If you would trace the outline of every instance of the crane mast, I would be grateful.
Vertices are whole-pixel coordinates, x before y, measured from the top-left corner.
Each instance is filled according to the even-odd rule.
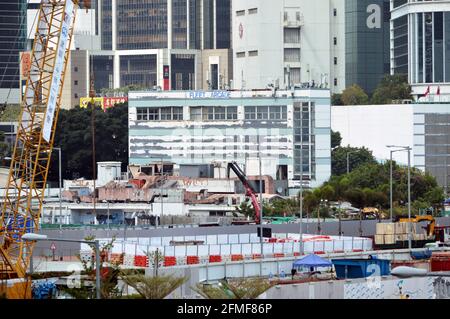
[[[12,156],[4,203],[2,205],[0,220],[0,279],[25,278],[30,259],[33,251],[34,243],[22,241],[22,234],[38,232],[53,144],[67,64],[68,62],[75,18],[79,0],[42,0],[38,15],[37,26],[31,56],[31,64],[21,104],[21,111],[14,151]]]

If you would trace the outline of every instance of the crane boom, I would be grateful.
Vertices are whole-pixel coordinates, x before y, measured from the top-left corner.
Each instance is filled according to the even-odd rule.
[[[256,224],[260,224],[260,213],[261,211],[256,194],[256,192],[252,185],[250,184],[246,175],[239,166],[236,162],[230,162],[228,165],[228,178],[229,176],[230,169],[233,170],[233,171],[242,183],[244,187],[246,192],[246,196],[249,196],[251,200],[255,213],[255,220]]]
[[[21,111],[14,151],[12,156],[10,170],[6,188],[6,193],[0,216],[0,279],[25,278],[30,259],[34,246],[33,242],[22,241],[22,235],[38,231],[54,138],[67,64],[69,57],[74,24],[79,0],[42,0],[38,20],[31,56],[31,66],[21,104]]]

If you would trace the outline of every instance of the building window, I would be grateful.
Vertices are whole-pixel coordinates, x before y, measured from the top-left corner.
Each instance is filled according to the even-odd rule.
[[[337,8],[333,9],[333,14],[336,18],[337,14],[337,9],[335,9]]]
[[[74,95],[74,98],[78,98],[78,94],[76,92]]]
[[[217,120],[225,120],[226,116],[226,111],[225,107],[221,107],[217,106],[215,107],[214,108],[214,119]]]
[[[202,119],[202,108],[200,107],[191,107],[190,110],[190,120],[193,121],[201,121]]]
[[[259,56],[258,55],[258,50],[253,50],[255,51],[249,51],[249,57]]]
[[[183,108],[181,107],[175,107],[171,110],[173,110],[173,118],[171,119],[176,120],[183,120]]]
[[[150,108],[137,108],[137,121],[166,121],[179,120],[183,120],[183,107],[174,107],[154,108]]]
[[[298,48],[285,48],[284,51],[284,61],[287,62],[300,62],[300,49]]]
[[[245,10],[238,10],[240,11],[236,11],[236,16],[244,16],[245,14]]]
[[[334,86],[337,86],[338,85],[338,81],[337,78],[334,78]]]
[[[148,119],[148,108],[138,108],[137,111],[137,120],[140,121],[147,121]]]
[[[237,52],[236,55],[237,58],[240,58],[245,57],[245,52]]]
[[[148,120],[153,121],[158,121],[160,117],[159,116],[159,109],[155,108],[149,108],[148,111]]]
[[[74,67],[74,72],[78,72],[78,67]]]
[[[284,43],[292,43],[296,44],[300,43],[300,28],[284,28]]]
[[[75,80],[74,83],[74,85],[78,85],[78,80]]]
[[[227,120],[237,120],[238,116],[237,118],[237,107],[235,106],[230,106],[232,107],[227,107]]]
[[[337,37],[334,37],[333,42],[334,40],[334,45],[337,45]]]
[[[255,120],[256,118],[256,107],[254,106],[246,106],[245,109],[245,119],[248,120]]]
[[[170,106],[165,108],[161,108],[161,121],[167,121],[172,119],[172,115]]]
[[[258,11],[258,9],[256,8],[252,8],[248,10],[248,14],[256,14]]]
[[[337,57],[334,57],[334,65],[337,65],[338,59],[337,61]]]
[[[287,119],[287,106],[245,106],[245,119],[248,120],[283,120]]]

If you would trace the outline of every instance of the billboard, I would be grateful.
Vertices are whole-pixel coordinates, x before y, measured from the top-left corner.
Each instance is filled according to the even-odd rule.
[[[105,111],[109,108],[115,106],[113,105],[124,103],[128,101],[128,97],[95,97],[93,102],[97,105],[101,106],[101,108]],[[84,97],[80,98],[80,106],[81,108],[85,108],[89,107],[89,102],[90,104],[91,98],[89,97]]]
[[[64,19],[62,23],[61,33],[59,39],[56,51],[55,65],[54,66],[47,107],[43,129],[43,138],[48,142],[50,142],[52,128],[53,128],[54,117],[58,96],[61,86],[61,78],[63,70],[65,66],[64,61],[66,49],[68,48],[70,37],[69,33],[72,20],[74,5],[73,1],[68,1],[65,6]]]

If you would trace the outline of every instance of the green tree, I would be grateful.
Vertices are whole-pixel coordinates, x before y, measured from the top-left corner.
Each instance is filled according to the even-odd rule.
[[[163,299],[169,295],[178,288],[185,283],[189,279],[186,277],[178,277],[173,275],[155,276],[144,276],[146,275],[136,271],[128,274],[123,274],[121,277],[124,282],[128,285],[134,288],[143,299]]]
[[[342,101],[342,94],[333,94],[331,98],[331,105],[336,106],[341,106],[345,104]]]
[[[391,104],[395,100],[412,99],[411,91],[412,92],[411,87],[408,82],[406,75],[386,75],[379,84],[373,94],[371,101],[374,104]]]
[[[54,146],[61,147],[62,161],[62,170],[63,178],[69,179],[84,177],[88,179],[92,178],[93,169],[92,164],[92,138],[91,121],[92,109],[77,107],[69,110],[61,110],[59,114],[59,118],[56,131]],[[126,103],[117,105],[104,111],[99,107],[95,107],[96,161],[118,161],[122,162],[122,169],[125,170],[128,164],[128,107]],[[49,181],[58,181],[58,153],[54,150],[51,162],[49,176]]]
[[[108,299],[119,298],[122,296],[122,292],[118,288],[118,279],[121,273],[118,265],[104,266],[109,252],[112,248],[115,241],[115,236],[110,241],[100,247],[100,271],[101,275],[100,282],[101,287],[100,294],[102,299]],[[67,293],[76,299],[95,299],[96,293],[95,287],[96,277],[96,271],[95,258],[88,260],[80,258],[83,269],[82,273],[85,277],[80,282],[80,287],[62,287],[63,291]],[[95,236],[86,236],[85,240],[90,241],[94,240]],[[95,249],[94,245],[90,245],[93,251]]]
[[[236,211],[242,214],[246,217],[254,218],[255,216],[255,212],[253,208],[251,203],[247,200],[248,201],[243,201],[240,205],[236,207]]]
[[[254,299],[256,298],[273,286],[268,280],[258,278],[252,279],[245,279],[235,280],[231,281],[221,280],[218,285],[214,286],[210,285],[205,285],[200,283],[193,289],[206,299]]]
[[[361,87],[355,84],[353,84],[353,85],[347,88],[343,91],[341,99],[344,105],[364,105],[368,104],[369,100],[368,96]]]
[[[337,132],[331,131],[331,149],[335,149],[337,147],[341,146],[342,138],[340,132]]]
[[[339,175],[346,174],[347,170],[347,153],[352,152],[349,156],[349,165],[350,171],[365,163],[377,163],[371,151],[364,147],[358,148],[348,146],[346,147],[338,147],[332,150],[332,175]]]

